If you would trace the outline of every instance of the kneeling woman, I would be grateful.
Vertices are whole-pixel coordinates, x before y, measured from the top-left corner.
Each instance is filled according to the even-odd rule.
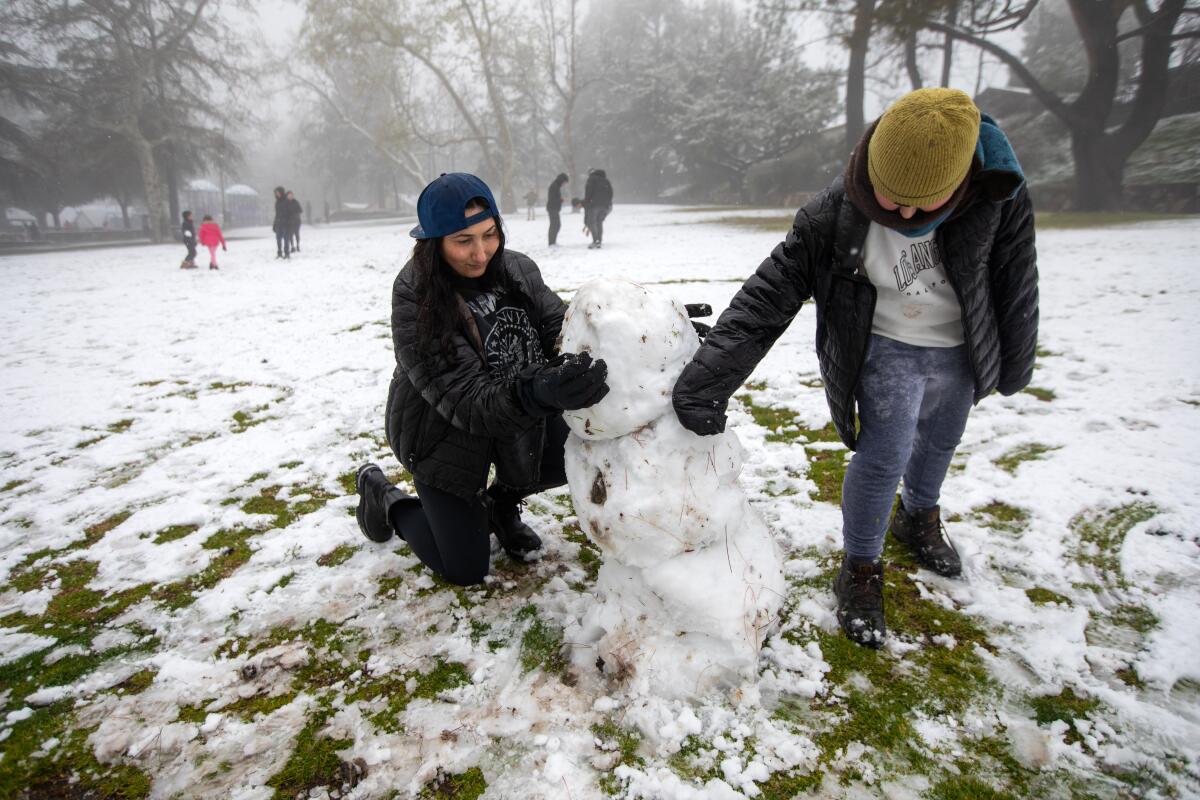
[[[395,532],[407,541],[417,557],[446,580],[462,586],[480,582],[489,571],[490,532],[494,532],[509,556],[522,558],[541,547],[541,540],[520,518],[520,502],[525,496],[565,483],[563,452],[567,429],[560,412],[594,405],[607,393],[605,363],[585,355],[553,355],[566,305],[546,287],[537,266],[525,255],[505,249],[501,221],[490,188],[474,175],[454,173],[441,176],[425,188],[418,199],[418,226],[410,233],[417,241],[412,256],[393,283],[391,322],[396,363],[386,410],[387,438],[396,456],[411,473],[418,498],[412,498],[387,481],[379,467],[369,463],[358,470],[358,524],[372,541],[387,541]],[[493,464],[497,473],[490,487],[486,483]]]

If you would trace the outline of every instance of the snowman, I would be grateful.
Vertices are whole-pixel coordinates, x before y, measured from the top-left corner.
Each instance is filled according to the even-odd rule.
[[[596,583],[597,602],[581,620],[582,638],[595,642],[606,673],[638,692],[673,698],[696,698],[715,688],[735,686],[754,677],[758,651],[777,618],[785,593],[780,554],[764,522],[752,509],[737,479],[742,465],[742,448],[733,431],[702,438],[681,427],[670,404],[673,385],[700,345],[682,304],[627,279],[597,279],[581,287],[571,302],[562,329],[563,352],[586,352],[607,362],[610,391],[597,405],[563,414],[572,432],[566,447],[566,469],[573,503],[581,528],[601,549],[605,558]]]

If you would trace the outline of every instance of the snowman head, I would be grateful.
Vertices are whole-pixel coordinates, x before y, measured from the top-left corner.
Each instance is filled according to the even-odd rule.
[[[607,362],[609,392],[596,406],[564,412],[564,420],[578,436],[590,439],[608,439],[629,434],[672,412],[671,395],[676,380],[700,345],[682,303],[624,278],[603,278],[588,282],[578,290],[570,304],[563,325],[561,351],[566,352],[586,352]]]

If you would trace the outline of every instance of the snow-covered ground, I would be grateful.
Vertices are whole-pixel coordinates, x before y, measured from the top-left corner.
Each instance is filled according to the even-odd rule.
[[[819,433],[829,420],[813,354],[813,310],[808,305],[755,373],[730,419],[747,452],[741,480],[783,551],[790,590],[779,632],[765,645],[758,682],[692,704],[636,695],[595,668],[596,652],[561,641],[591,605],[597,553],[577,531],[566,489],[534,498],[526,513],[548,544],[540,562],[518,566],[497,553],[488,585],[461,591],[432,580],[399,541],[377,546],[362,539],[353,520],[352,470],[366,459],[399,471],[382,438],[383,403],[393,363],[388,325],[391,281],[411,248],[406,226],[304,227],[303,253],[280,263],[268,239],[233,240],[219,270],[180,271],[178,245],[0,257],[0,797],[17,797],[25,786],[126,786],[127,796],[267,798],[311,789],[362,798],[418,795],[497,798],[688,797],[1200,797],[1200,232],[1200,219],[1039,233],[1042,321],[1035,393],[988,398],[975,409],[943,495],[943,514],[967,564],[963,581],[949,581],[902,564],[890,571],[887,600],[900,613],[885,651],[847,650],[836,629],[827,579],[840,544],[840,515],[814,468],[845,456]],[[544,220],[509,219],[509,246],[530,254],[563,297],[593,277],[623,275],[684,300],[722,307],[784,232],[712,222],[735,212],[617,206],[602,251],[590,251],[569,214],[557,249],[544,245]]]

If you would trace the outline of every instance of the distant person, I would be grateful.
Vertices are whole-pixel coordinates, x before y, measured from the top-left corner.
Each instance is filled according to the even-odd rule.
[[[274,189],[275,201],[275,213],[272,227],[276,237],[277,249],[276,259],[289,259],[291,250],[289,218],[290,214],[289,203],[284,187],[278,186]]]
[[[556,240],[561,227],[561,209],[563,205],[562,188],[569,180],[567,173],[560,173],[551,183],[548,189],[546,209],[549,217],[548,244],[556,247]]]
[[[182,223],[181,227],[182,241],[187,249],[185,257],[181,263],[180,268],[185,269],[192,269],[196,268],[195,259],[197,252],[196,232],[193,220],[193,216],[191,210],[186,210],[182,212]]]
[[[883,544],[888,532],[925,568],[950,579],[961,574],[962,562],[940,518],[940,491],[973,405],[994,391],[1010,396],[1028,385],[1034,368],[1039,315],[1033,207],[1015,153],[1001,129],[961,90],[930,88],[911,92],[894,103],[862,136],[843,173],[796,214],[790,232],[737,293],[675,384],[672,402],[681,425],[699,436],[723,431],[728,401],[810,298],[816,305],[816,351],[833,424],[852,456],[845,472],[841,502],[844,555],[833,586],[837,618],[846,636],[859,645],[879,648],[885,640]],[[899,503],[891,514],[901,480]]]
[[[226,243],[220,228],[210,215],[204,215],[198,236],[200,243],[207,247],[210,253],[210,270],[219,270],[215,254],[217,245],[221,247],[222,251],[227,251]]]
[[[293,252],[300,252],[300,237],[301,217],[303,212],[303,208],[300,203],[295,197],[293,191],[286,191],[288,216],[288,232],[291,243],[291,248]]]
[[[535,220],[535,215],[534,206],[537,201],[537,191],[531,186],[529,190],[524,196],[527,207],[527,221]]]
[[[603,169],[593,169],[589,173],[585,186],[585,192],[583,203],[585,218],[584,223],[593,240],[588,249],[599,249],[602,245],[604,220],[611,211],[613,198],[613,189]]]

